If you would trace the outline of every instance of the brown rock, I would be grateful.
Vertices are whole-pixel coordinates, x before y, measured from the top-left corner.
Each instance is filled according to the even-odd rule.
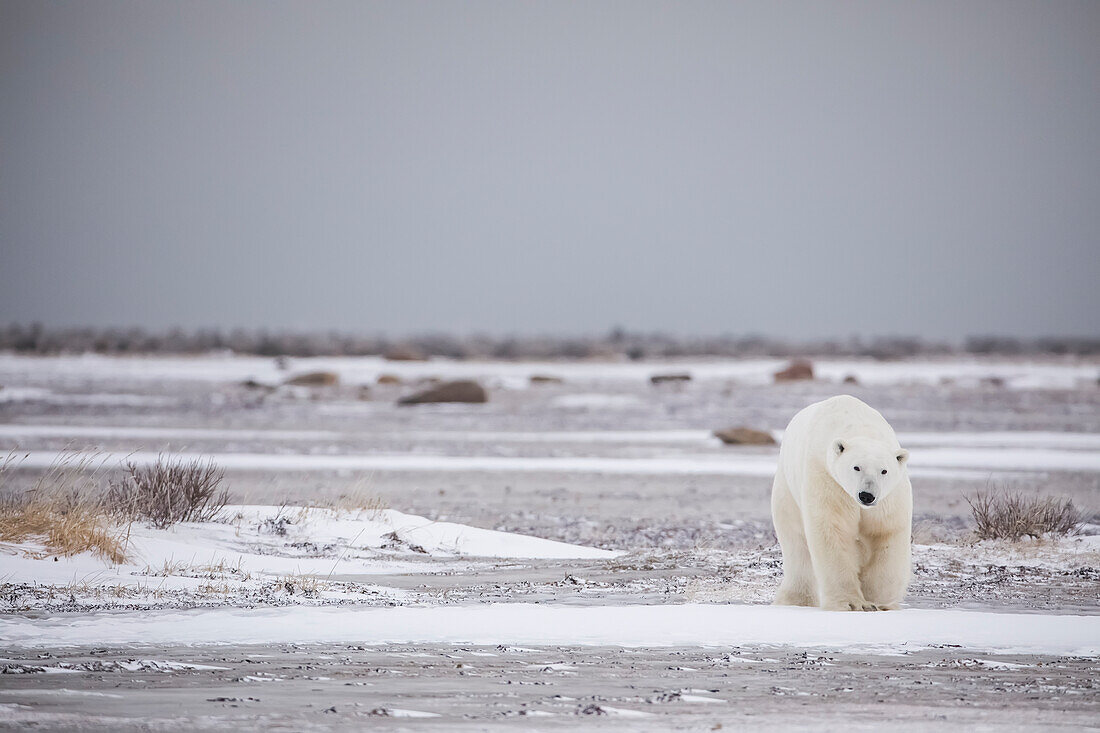
[[[690,373],[668,373],[666,374],[655,374],[650,377],[650,381],[654,384],[682,382],[692,381],[692,377]]]
[[[378,385],[399,385],[403,383],[401,378],[396,375],[390,374],[382,374],[376,380]]]
[[[843,384],[855,385],[857,386],[861,384],[858,379],[855,375],[850,374],[845,376],[843,380]]]
[[[530,376],[530,382],[532,385],[543,384],[561,384],[565,381],[559,377],[547,375],[541,375],[537,374]]]
[[[430,403],[484,403],[488,401],[488,395],[485,389],[477,382],[466,380],[446,382],[398,400],[398,405],[406,405]]]
[[[406,345],[400,345],[391,348],[384,353],[384,358],[393,361],[425,361],[427,358],[420,350],[414,347]]]
[[[332,386],[338,384],[339,378],[337,374],[333,372],[319,371],[296,375],[286,380],[283,384],[294,386],[307,386],[311,387]]]
[[[728,445],[773,445],[777,443],[774,438],[769,432],[743,427],[734,427],[723,430],[715,431],[713,434]]]
[[[786,368],[774,374],[774,378],[776,382],[794,381],[801,380],[809,380],[814,378],[812,363],[807,360],[801,359],[790,362]]]

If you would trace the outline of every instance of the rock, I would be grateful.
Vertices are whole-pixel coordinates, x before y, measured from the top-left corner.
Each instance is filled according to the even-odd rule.
[[[359,400],[364,401],[369,401],[371,398],[371,388],[367,385],[361,385],[358,389],[357,395]]]
[[[378,385],[399,385],[403,383],[402,379],[396,375],[390,374],[382,374],[376,380]]]
[[[383,355],[386,360],[395,361],[427,361],[426,355],[418,349],[412,346],[406,345],[399,345],[388,349]]]
[[[992,376],[988,377],[981,378],[981,385],[989,387],[1000,388],[1005,386],[1005,381],[1002,377],[996,376]]]
[[[319,371],[296,375],[286,380],[283,384],[294,386],[305,386],[309,387],[332,386],[338,384],[339,378],[337,374],[333,372]]]
[[[254,379],[247,379],[240,383],[242,387],[255,390],[271,391],[273,388],[271,385],[265,384]]]
[[[399,405],[406,405],[430,403],[484,403],[488,401],[487,391],[477,382],[466,380],[457,381],[445,382],[401,399],[397,401]]]
[[[813,370],[812,363],[807,360],[799,359],[790,362],[786,368],[778,372],[773,375],[776,382],[781,382],[813,379],[814,375]]]
[[[563,384],[564,380],[559,377],[547,375],[542,375],[536,374],[530,376],[530,382],[532,385],[545,384]]]
[[[668,373],[666,374],[655,374],[650,377],[650,381],[654,384],[682,382],[692,381],[692,377],[690,373]]]
[[[855,375],[849,374],[844,377],[843,382],[844,384],[855,385],[857,386],[861,384],[858,379]]]
[[[714,431],[714,436],[719,438],[722,442],[728,445],[773,445],[777,443],[774,438],[769,432],[743,427],[733,427],[723,430]]]

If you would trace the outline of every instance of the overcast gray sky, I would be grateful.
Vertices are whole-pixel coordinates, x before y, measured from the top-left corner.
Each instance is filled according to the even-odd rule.
[[[253,326],[390,332],[451,331],[595,333],[613,326],[690,333],[762,333],[793,338],[900,333],[952,338],[971,333],[1100,335],[1100,7],[1098,2],[417,2],[0,1],[0,320],[60,325]]]

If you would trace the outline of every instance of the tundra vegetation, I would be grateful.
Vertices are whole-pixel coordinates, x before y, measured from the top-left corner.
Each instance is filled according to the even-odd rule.
[[[114,564],[128,560],[127,547],[132,521],[146,521],[158,528],[166,528],[178,522],[201,522],[213,520],[230,501],[229,491],[221,486],[225,474],[211,461],[182,462],[163,455],[152,465],[142,466],[126,463],[122,478],[109,479],[107,462],[96,452],[65,453],[26,490],[13,489],[6,480],[19,464],[18,456],[10,454],[0,467],[0,542],[17,543],[33,540],[41,543],[41,554],[66,556],[90,552]]]
[[[1025,537],[1039,538],[1045,535],[1063,536],[1075,533],[1084,521],[1082,515],[1071,500],[1056,497],[1031,495],[1020,492],[1001,491],[978,492],[972,497],[967,497],[975,525],[975,534],[980,539],[1007,539],[1015,542]]]

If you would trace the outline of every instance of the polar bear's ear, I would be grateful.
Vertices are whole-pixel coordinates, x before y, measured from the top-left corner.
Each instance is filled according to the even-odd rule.
[[[903,465],[908,461],[909,455],[909,451],[905,449],[900,449],[897,454],[897,459],[899,463]]]
[[[837,456],[843,453],[845,449],[843,442],[838,440],[833,443],[833,451]]]

